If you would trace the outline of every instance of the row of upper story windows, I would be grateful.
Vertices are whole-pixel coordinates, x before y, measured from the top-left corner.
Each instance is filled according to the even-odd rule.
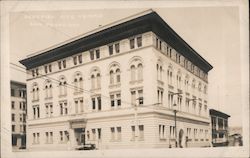
[[[183,89],[187,92],[191,91],[189,87],[191,86],[192,90],[198,89],[197,90],[200,92],[204,92],[202,93],[207,94],[207,85],[205,82],[204,84],[200,81],[196,81],[196,79],[195,78],[191,79],[189,74],[183,75],[183,74],[179,68],[177,71],[175,76],[174,74],[174,70],[172,65],[170,64],[167,69],[167,81],[169,85],[174,86],[174,82],[176,86],[176,88],[181,90]],[[164,84],[164,80],[163,78],[164,72],[163,65],[162,63],[158,61],[157,65],[156,63],[157,79],[158,81],[162,81]],[[191,83],[190,84],[190,80],[193,82]],[[183,76],[184,76],[184,80],[183,81]],[[175,78],[176,75],[176,79]]]
[[[131,50],[137,48],[142,47],[142,35],[138,35],[132,38],[129,38],[129,47]],[[34,77],[44,74],[47,74],[52,72],[52,64],[47,64],[45,65],[44,66],[44,73],[41,73],[41,69],[37,68],[31,70],[33,78]],[[116,42],[116,43],[109,44],[107,45],[109,53],[109,56],[120,53],[120,42]],[[89,50],[89,56],[91,61],[96,60],[101,58],[101,53],[100,48],[96,48]],[[72,58],[73,66],[78,65],[83,63],[83,58],[82,54],[74,55]],[[58,65],[58,70],[64,69],[67,68],[67,62],[66,58],[59,61],[57,61]]]
[[[200,78],[205,81],[207,81],[207,74],[198,67],[193,64],[193,63],[183,56],[176,51],[174,51],[174,49],[165,42],[158,37],[156,35],[154,44],[156,48],[157,49],[161,51],[161,52],[174,61],[185,68],[187,70],[194,74]]]
[[[45,117],[51,117],[55,116],[54,113],[55,108],[57,108],[58,115],[62,116],[67,115],[70,113],[79,114],[83,113],[86,109],[86,105],[84,105],[84,101],[83,97],[79,97],[74,99],[74,103],[73,105],[69,105],[67,100],[60,101],[58,102],[58,106],[53,106],[53,103],[47,103],[45,104],[45,108],[41,108],[45,110]],[[89,107],[93,112],[97,111],[101,111],[103,110],[102,105],[103,107],[103,103],[102,98],[107,99],[106,97],[102,97],[101,94],[96,94],[93,96],[91,96],[91,101]],[[143,89],[141,88],[139,89],[134,89],[130,91],[131,95],[131,105],[136,105],[140,106],[143,105]],[[121,94],[120,90],[119,92],[115,91],[117,92],[112,92],[111,91],[109,100],[110,102],[110,107],[112,110],[121,108],[122,104],[121,98]],[[33,115],[33,119],[39,119],[41,111],[40,110],[40,105],[36,105],[32,106]],[[74,111],[69,112],[69,109],[73,109],[76,111],[72,112]],[[71,107],[68,106],[73,106]]]
[[[57,86],[59,90],[59,96],[63,96],[67,95],[67,88],[71,88],[74,89],[74,94],[80,93],[84,91],[83,82],[83,77],[81,72],[75,72],[73,80],[73,84],[68,84],[68,83],[65,76],[60,76],[57,84],[59,86]],[[141,60],[141,59],[137,58],[131,58],[133,59],[130,64],[131,82],[138,81],[142,81],[143,79],[143,64]],[[118,63],[114,62],[115,63],[112,63],[109,69],[110,86],[120,86],[121,80],[121,72],[120,67]],[[101,72],[99,68],[94,66],[91,70],[90,76],[91,86],[91,90],[96,90],[101,88]],[[45,94],[45,98],[51,98],[52,96],[52,89],[53,87],[52,80],[48,79],[45,82],[44,86]],[[39,86],[37,82],[34,82],[32,86],[33,100],[38,100],[39,98]]]
[[[209,138],[209,134],[207,129],[200,129],[198,134],[198,129],[196,128],[186,128],[186,132],[185,130],[186,135],[186,139],[189,139],[185,141],[199,141],[198,140],[199,137],[201,142],[206,140],[207,142]],[[165,124],[159,124],[159,138],[160,140],[164,140],[169,139],[167,138],[174,139],[176,137],[175,134],[175,127],[173,126],[169,126]],[[197,140],[195,140],[196,138]],[[193,140],[192,139],[193,137]]]
[[[194,95],[192,99],[188,96],[184,97],[180,94],[176,96],[175,97],[177,98],[174,98],[174,93],[170,91],[169,90],[166,97],[163,89],[159,88],[158,87],[157,94],[157,102],[159,105],[163,105],[165,100],[167,103],[167,107],[170,109],[177,109],[175,110],[186,112],[195,115],[208,117],[208,113],[207,100],[206,102],[205,99],[203,104],[202,99],[196,99],[196,98]],[[190,102],[192,102],[192,108],[190,103]],[[185,98],[185,102],[183,101],[184,99],[182,98]],[[197,104],[198,102],[198,106]]]
[[[85,101],[85,104],[83,97],[74,98],[74,104],[69,105],[67,100],[61,101],[58,102],[58,106],[53,106],[53,103],[46,103],[44,108],[45,112],[45,117],[51,117],[55,116],[53,113],[54,110],[58,112],[56,115],[64,116],[70,114],[68,113],[75,114],[79,114],[83,113],[87,111],[103,111],[103,103],[102,99],[109,99],[104,97],[100,94],[96,94],[90,97],[90,101],[88,106]],[[167,94],[167,96],[164,95],[164,91],[162,89],[158,89],[157,92],[158,103],[161,105],[165,105],[164,100],[166,103],[168,108],[171,109],[175,108],[176,110],[189,113],[194,115],[208,117],[208,110],[207,103],[204,99],[204,104],[201,99],[196,99],[195,95],[193,98],[185,97],[185,102],[183,102],[183,98],[180,94],[174,100],[174,93],[170,91]],[[143,88],[130,89],[131,103],[130,101],[131,106],[137,105],[140,106],[144,105]],[[109,103],[110,101],[110,109],[117,109],[122,108],[121,91],[117,91],[115,92],[110,92]],[[33,108],[33,119],[36,119],[40,118],[40,105],[35,105],[31,108]],[[69,113],[69,109],[74,110]],[[128,102],[126,100],[126,105]],[[192,104],[189,103],[192,101]]]

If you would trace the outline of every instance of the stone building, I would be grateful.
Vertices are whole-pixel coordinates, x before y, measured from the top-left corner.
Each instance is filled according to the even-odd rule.
[[[26,104],[26,84],[24,83],[19,82],[15,81],[11,81],[11,118],[12,124],[11,122],[12,128],[11,126],[12,132],[12,145],[14,150],[18,149],[25,148],[26,144],[26,113],[27,109]]]
[[[155,12],[151,10],[146,11],[99,28],[80,37],[30,56],[20,61],[27,69],[28,111],[27,145],[30,150],[73,150],[84,144],[95,144],[96,148],[101,149],[126,148],[194,147],[209,146],[210,140],[210,123],[207,98],[208,73],[213,67],[193,49]]]

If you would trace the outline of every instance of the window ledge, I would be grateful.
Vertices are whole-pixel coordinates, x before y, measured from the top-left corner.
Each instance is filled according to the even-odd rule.
[[[173,88],[175,87],[170,84],[168,84],[168,88],[171,89],[175,89]]]
[[[164,86],[164,82],[158,79],[157,81],[158,85],[163,86]]]
[[[77,92],[72,93],[75,95],[83,94],[83,91],[79,91]]]
[[[119,88],[121,85],[121,83],[117,83],[119,84],[111,84],[110,83],[109,88]]]
[[[168,139],[164,138],[160,138],[160,141],[166,141]]]
[[[143,80],[134,80],[129,82],[131,84],[138,84],[143,82]]]
[[[50,100],[54,97],[45,97],[45,100]]]
[[[93,88],[89,91],[93,92],[96,91],[100,91],[102,89],[100,88]]]
[[[62,98],[67,96],[67,94],[62,94],[64,95],[59,95],[59,98]]]
[[[37,102],[40,100],[38,99],[34,100],[33,98],[32,103]]]

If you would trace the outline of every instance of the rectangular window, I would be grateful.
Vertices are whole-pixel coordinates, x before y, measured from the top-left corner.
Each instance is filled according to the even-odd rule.
[[[15,109],[15,102],[13,100],[11,103],[12,109]]]
[[[66,68],[66,60],[63,60],[63,67]]]
[[[134,49],[135,47],[135,39],[133,38],[131,39],[130,40],[130,49]]]
[[[139,140],[143,140],[144,138],[144,125],[139,125]]]
[[[78,60],[81,65],[82,62],[82,55],[78,55]]]
[[[36,133],[33,133],[33,144],[37,143],[36,142]]]
[[[117,140],[120,141],[121,141],[121,127],[117,127]]]
[[[15,114],[12,114],[12,120],[14,123],[15,119]]]
[[[21,123],[23,121],[22,117],[23,115],[21,113],[19,117],[20,121]]]
[[[36,74],[38,77],[39,73],[39,70],[37,68],[36,70]]]
[[[95,110],[96,104],[95,106],[96,102],[95,104],[95,98],[92,98],[92,109]]]
[[[98,110],[101,110],[101,97],[97,97],[98,103]]]
[[[45,73],[49,72],[48,71],[48,68],[46,64],[44,67]]]
[[[120,47],[119,43],[116,43],[115,45],[115,49],[116,53],[119,53],[120,51]]]
[[[98,48],[96,51],[96,59],[99,59],[100,57],[100,50]]]
[[[131,91],[131,101],[132,105],[136,105],[136,91]]]
[[[121,105],[121,94],[119,93],[113,93],[115,94],[111,94],[110,97],[111,104],[111,108],[120,107]]]
[[[114,141],[115,139],[115,128],[113,127],[111,127],[111,141]]]
[[[77,65],[77,56],[75,56],[74,55],[73,60],[74,65]]]
[[[113,45],[109,45],[109,55],[113,55]]]
[[[138,36],[137,39],[137,47],[141,47],[142,45],[142,36]]]
[[[94,129],[92,129],[92,137],[93,135],[92,140],[96,140],[96,130]]]
[[[46,141],[44,142],[49,143],[49,133],[47,132],[45,132],[46,140]]]
[[[62,64],[60,60],[58,63],[58,65],[59,71],[62,67]]]
[[[40,133],[37,133],[37,144],[41,143],[40,142]]]
[[[111,105],[111,107],[114,107],[115,106],[115,102],[114,95],[110,95]]]
[[[49,65],[49,72],[52,72],[52,67],[53,66]]]
[[[35,70],[32,70],[32,76],[35,77]]]
[[[93,60],[94,60],[94,50],[90,50],[90,59]]]
[[[139,105],[143,105],[143,90],[138,90],[139,101]]]
[[[50,132],[50,143],[53,143],[53,132]]]
[[[99,128],[97,129],[98,133],[98,139],[101,140],[101,128]]]
[[[68,110],[67,103],[66,101],[61,101],[60,103],[59,101],[60,111],[60,115],[67,115],[68,114]],[[52,110],[52,112],[53,112],[53,111]]]
[[[12,132],[15,132],[15,125],[12,125]]]
[[[60,133],[60,141],[63,142],[63,131],[58,132]]]
[[[134,141],[135,139],[135,126],[131,126],[132,135],[131,140]]]
[[[116,94],[117,101],[117,105],[118,107],[121,106],[121,94]]]

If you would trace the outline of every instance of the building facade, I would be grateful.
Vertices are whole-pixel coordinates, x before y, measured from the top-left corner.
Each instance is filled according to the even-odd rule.
[[[30,150],[53,149],[60,150],[73,150],[83,144],[95,144],[98,149],[128,148],[191,147],[210,146],[210,123],[207,98],[208,72],[213,67],[199,55],[165,23],[157,13],[153,11],[145,12],[109,25],[88,34],[77,40],[73,40],[57,47],[29,57],[20,61],[27,68],[28,108],[28,114],[27,145]],[[176,110],[176,118],[173,111]]]
[[[26,144],[26,113],[27,109],[26,102],[26,85],[27,84],[14,81],[11,81],[11,117],[12,125],[11,130],[12,128],[12,142],[13,150],[15,150],[25,148]]]
[[[211,119],[212,137],[212,145],[216,147],[217,146],[227,146],[229,142],[228,140],[229,136],[228,123],[228,119],[230,116],[222,112],[212,109],[209,110]]]

